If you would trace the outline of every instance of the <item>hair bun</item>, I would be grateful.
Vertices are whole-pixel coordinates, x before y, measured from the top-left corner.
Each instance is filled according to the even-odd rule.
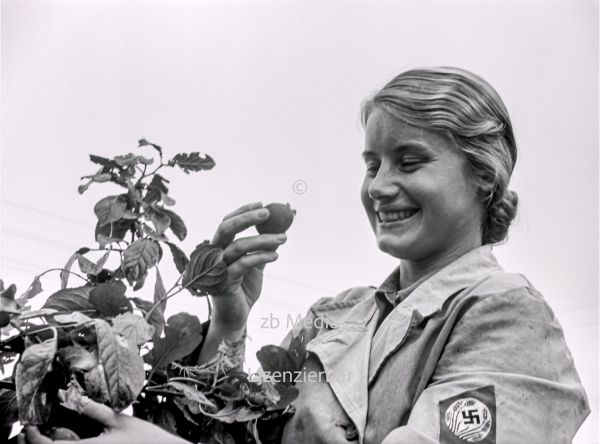
[[[501,242],[506,238],[510,224],[516,216],[518,204],[518,196],[516,192],[510,190],[506,190],[501,199],[497,200],[487,210],[485,219],[483,225],[483,244],[495,244]]]

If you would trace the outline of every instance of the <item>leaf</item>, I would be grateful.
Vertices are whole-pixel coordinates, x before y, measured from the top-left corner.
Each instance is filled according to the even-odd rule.
[[[76,259],[77,257],[79,267],[82,272],[86,274],[94,276],[99,274],[102,270],[107,261],[111,251],[106,251],[106,253],[99,259],[97,263],[92,262],[84,256],[80,254],[76,254]]]
[[[122,267],[126,274],[128,282],[132,285],[137,281],[144,279],[149,269],[153,267],[158,262],[159,256],[159,247],[157,242],[149,239],[140,239],[130,244],[128,248],[123,253],[123,258]]]
[[[108,402],[110,398],[107,384],[104,371],[104,365],[99,364],[84,374],[84,379],[85,393],[93,400],[102,403]]]
[[[27,301],[43,291],[43,289],[40,280],[40,275],[36,276],[26,292],[21,295],[16,301],[18,305],[24,305]]]
[[[142,389],[145,381],[144,364],[138,353],[130,348],[124,339],[122,343],[108,323],[100,319],[95,319],[98,352],[104,371],[111,405],[114,410],[120,411],[127,407],[135,400]]]
[[[166,213],[166,211],[153,206],[148,209],[148,214],[155,228],[156,234],[161,237],[169,227],[171,223],[171,219]]]
[[[44,380],[50,368],[57,350],[57,334],[56,330],[52,328],[54,336],[38,344],[31,345],[25,349],[17,365],[15,378],[19,408],[19,415],[21,423],[25,425],[31,424],[35,425],[44,423],[49,416],[51,405],[51,400],[44,386]]]
[[[127,202],[125,196],[121,195],[115,196],[108,196],[98,201],[94,207],[94,212],[97,216],[99,225],[104,226],[110,223],[118,221],[121,219],[137,219],[138,216],[127,209]]]
[[[0,428],[11,427],[19,418],[19,412],[18,408],[17,395],[15,391],[2,388],[0,391]]]
[[[75,324],[79,325],[89,321],[92,319],[84,314],[77,311],[72,312],[74,313],[56,315],[52,318],[57,322],[61,324]]]
[[[89,187],[93,182],[102,183],[107,182],[111,180],[112,176],[111,174],[107,172],[107,168],[103,167],[97,171],[98,172],[93,175],[88,176],[84,176],[80,179],[90,179],[86,183],[79,185],[78,190],[79,194],[83,194]]]
[[[113,160],[92,154],[90,154],[90,160],[95,163],[102,165],[102,166],[111,168],[116,166],[116,164]]]
[[[155,144],[149,142],[144,138],[143,138],[138,141],[138,147],[147,146],[151,146],[158,151],[160,156],[162,156],[162,148],[159,146]]]
[[[304,361],[306,360],[307,355],[306,346],[306,342],[304,334],[304,330],[300,330],[299,334],[293,337],[289,347],[287,351],[293,362],[294,362],[295,368],[294,370],[298,370],[302,369]]]
[[[122,241],[128,232],[134,225],[134,221],[129,219],[122,219],[115,222],[102,226],[101,227],[99,221],[96,226],[95,233],[96,240],[100,243],[100,248],[105,248],[106,245],[112,242]]]
[[[172,362],[188,356],[202,341],[202,326],[197,317],[186,313],[180,313],[170,317],[167,321],[164,338],[155,338],[154,343],[154,347],[149,354],[144,355],[144,360],[155,368],[163,368]]]
[[[294,361],[285,348],[274,345],[266,345],[256,352],[257,358],[265,372],[272,372],[276,371],[283,372],[288,371],[292,372],[297,370],[296,365]]]
[[[74,253],[68,260],[64,267],[63,268],[60,273],[61,285],[61,289],[65,289],[67,287],[68,281],[70,274],[70,270],[73,264],[77,258],[79,253]]]
[[[186,238],[187,234],[187,229],[181,217],[172,211],[170,210],[164,209],[162,210],[170,219],[170,223],[169,227],[171,230],[180,241],[182,241]]]
[[[189,260],[183,251],[178,247],[174,244],[170,242],[166,242],[166,243],[171,251],[173,258],[174,263],[177,269],[180,273],[184,273],[185,270],[189,263]]]
[[[20,308],[16,301],[15,302],[16,286],[12,283],[8,288],[0,292],[0,311],[12,313],[18,313]]]
[[[156,272],[156,278],[154,292],[154,304],[152,305],[158,304],[156,308],[150,313],[149,323],[155,327],[155,335],[158,339],[162,333],[166,324],[164,313],[167,305],[166,296],[166,292],[162,278],[157,267]]]
[[[115,316],[132,309],[131,305],[122,288],[111,284],[104,283],[93,288],[89,294],[89,301],[91,304],[97,311],[106,316]]]
[[[207,412],[206,415],[217,419],[222,422],[228,423],[249,421],[253,419],[258,418],[263,414],[263,410],[255,410],[245,406],[234,407],[234,402],[228,402],[224,408],[217,412],[213,414]]]
[[[64,407],[74,411],[82,415],[86,406],[90,401],[88,397],[84,394],[85,392],[77,382],[76,380],[72,379],[68,385],[67,390],[60,389],[58,395],[59,400]]]
[[[152,339],[155,331],[155,328],[151,325],[141,316],[131,313],[126,313],[116,316],[113,320],[113,330],[133,343],[139,346],[144,344]]]
[[[196,152],[190,153],[179,153],[168,162],[170,166],[177,165],[187,174],[191,171],[211,170],[215,165],[214,160],[207,154]]]
[[[85,348],[79,345],[69,346],[63,347],[58,351],[58,355],[65,363],[70,370],[88,371],[98,364],[97,358]]]
[[[21,321],[38,317],[43,317],[45,318],[53,316],[55,312],[55,310],[51,309],[44,308],[44,309],[22,312],[18,315],[17,320]]]
[[[159,174],[155,174],[149,184],[145,195],[143,199],[144,202],[151,204],[155,203],[162,199],[162,195],[168,193],[168,187],[164,184],[170,182]]]
[[[227,265],[223,260],[223,250],[219,247],[213,245],[207,240],[197,246],[190,258],[190,262],[183,273],[182,285],[189,290],[193,294],[202,296],[208,294],[215,296],[219,295],[223,290],[227,283]]]
[[[205,394],[193,387],[187,384],[175,381],[169,381],[167,385],[171,387],[182,393],[185,398],[193,402],[202,406],[208,406],[214,408],[218,408],[215,404],[207,398]]]
[[[125,167],[134,166],[140,163],[144,165],[149,165],[153,163],[153,158],[146,158],[142,156],[138,155],[137,156],[132,153],[127,153],[129,154],[123,155],[115,156],[113,160],[117,165],[121,167]]]
[[[70,312],[77,311],[94,310],[94,306],[89,301],[89,294],[93,287],[89,286],[81,286],[83,287],[69,288],[60,290],[49,296],[42,308],[49,308],[54,309],[60,312]]]

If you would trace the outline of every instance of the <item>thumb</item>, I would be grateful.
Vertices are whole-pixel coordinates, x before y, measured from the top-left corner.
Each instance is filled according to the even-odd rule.
[[[103,404],[94,401],[90,399],[87,399],[85,405],[82,407],[81,412],[84,415],[90,418],[95,420],[103,425],[108,428],[116,428],[118,425],[119,414],[115,413],[111,408]]]

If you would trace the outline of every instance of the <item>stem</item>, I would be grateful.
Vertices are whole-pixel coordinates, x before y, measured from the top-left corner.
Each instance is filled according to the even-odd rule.
[[[182,278],[182,274],[177,280],[173,286],[166,292],[165,296],[155,303],[147,313],[144,320],[148,321],[152,312],[165,301],[174,296],[183,290],[186,287],[181,287],[179,290],[174,293],[170,295],[168,294],[172,292],[177,287]]]
[[[67,272],[76,276],[80,278],[88,283],[90,282],[88,279],[75,272],[62,268],[53,268],[45,271],[39,275],[38,274],[38,278],[40,278],[46,274],[50,272],[55,271]]]

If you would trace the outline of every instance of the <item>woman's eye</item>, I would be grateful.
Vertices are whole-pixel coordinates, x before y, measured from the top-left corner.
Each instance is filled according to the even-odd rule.
[[[371,175],[376,174],[379,167],[375,164],[371,164],[371,163],[366,165],[366,172]]]
[[[418,168],[425,162],[424,159],[412,158],[405,158],[407,159],[402,159],[400,162],[400,168],[408,170],[414,170]]]

